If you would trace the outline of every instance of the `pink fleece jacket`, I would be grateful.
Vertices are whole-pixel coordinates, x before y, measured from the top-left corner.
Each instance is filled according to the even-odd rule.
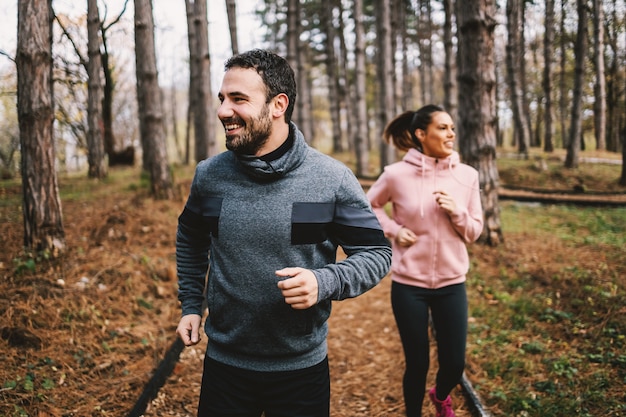
[[[478,174],[475,169],[461,162],[457,151],[443,160],[429,157],[414,149],[410,149],[402,160],[386,167],[367,195],[386,235],[392,242],[392,258],[391,279],[399,283],[433,289],[464,282],[470,265],[466,244],[477,240],[483,229],[483,221]],[[456,202],[456,210],[449,216],[435,201],[434,191],[446,191]],[[396,244],[395,238],[402,226],[412,230],[417,236],[417,242],[407,248]],[[384,208],[390,202],[391,216]]]

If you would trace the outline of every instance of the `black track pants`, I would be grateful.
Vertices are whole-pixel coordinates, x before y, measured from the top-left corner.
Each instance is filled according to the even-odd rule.
[[[263,412],[265,417],[329,417],[330,390],[329,366],[327,358],[315,366],[299,370],[276,372],[260,372],[241,369],[223,364],[206,357],[204,363],[204,370],[198,412],[198,417],[260,417]]]
[[[446,395],[460,382],[464,368],[467,331],[468,307],[465,283],[452,285],[438,289],[427,289],[392,282],[391,299],[394,314],[399,331],[405,355],[406,368],[403,379],[403,388],[407,417],[420,417],[426,386],[426,382],[429,365],[429,341],[428,337],[429,311],[431,315],[436,334],[439,368],[436,377],[436,383],[439,396]]]

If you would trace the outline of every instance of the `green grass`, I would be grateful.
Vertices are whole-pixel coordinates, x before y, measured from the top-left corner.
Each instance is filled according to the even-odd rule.
[[[474,384],[494,415],[558,417],[567,416],[626,415],[626,396],[622,390],[626,381],[626,309],[626,269],[624,265],[626,241],[626,208],[596,209],[571,206],[544,206],[506,202],[501,204],[502,213],[501,220],[507,244],[495,249],[495,260],[488,265],[481,263],[481,253],[485,248],[472,245],[471,250],[476,258],[468,280],[471,321],[468,342],[468,361],[480,366],[482,374]],[[546,246],[544,242],[552,242],[553,246]]]

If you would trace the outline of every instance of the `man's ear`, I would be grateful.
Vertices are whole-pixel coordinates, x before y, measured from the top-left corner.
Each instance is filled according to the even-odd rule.
[[[288,96],[284,93],[279,93],[281,94],[276,95],[272,100],[273,105],[271,113],[274,118],[279,118],[284,115],[286,111],[289,104],[289,100]]]

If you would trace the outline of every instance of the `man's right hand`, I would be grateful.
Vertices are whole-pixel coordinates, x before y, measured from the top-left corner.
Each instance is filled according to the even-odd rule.
[[[185,346],[191,346],[197,344],[200,340],[200,336],[199,332],[201,321],[201,316],[196,314],[189,314],[182,317],[179,323],[176,331],[179,336],[183,342]]]

